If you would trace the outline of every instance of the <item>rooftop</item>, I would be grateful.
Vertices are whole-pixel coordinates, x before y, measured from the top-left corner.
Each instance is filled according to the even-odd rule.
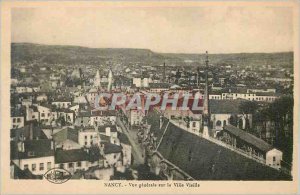
[[[195,179],[198,180],[291,180],[290,176],[286,175],[281,172],[262,164],[238,154],[228,149],[213,143],[205,139],[181,129],[170,123],[161,143],[157,150],[163,157],[165,159],[173,164]]]
[[[266,142],[261,139],[236,127],[232,125],[229,124],[223,127],[224,130],[229,132],[237,137],[242,140],[250,144],[263,151],[264,152],[266,152],[274,148],[272,146]]]

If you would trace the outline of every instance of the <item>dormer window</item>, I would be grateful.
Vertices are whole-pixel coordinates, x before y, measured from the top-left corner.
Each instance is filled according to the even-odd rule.
[[[29,158],[30,157],[36,156],[35,155],[34,151],[29,151],[28,154]]]

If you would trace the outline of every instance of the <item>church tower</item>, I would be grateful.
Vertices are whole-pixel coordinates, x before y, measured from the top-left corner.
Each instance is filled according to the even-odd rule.
[[[97,70],[94,80],[94,87],[101,87],[101,80],[99,70]]]
[[[108,78],[108,82],[107,91],[110,92],[112,88],[113,80],[113,74],[111,68],[109,69]]]
[[[209,133],[210,114],[209,109],[209,94],[208,77],[208,64],[209,62],[208,57],[208,53],[206,50],[206,59],[205,64],[206,62],[205,73],[205,89],[204,94],[203,111],[203,136],[207,138],[210,136]]]

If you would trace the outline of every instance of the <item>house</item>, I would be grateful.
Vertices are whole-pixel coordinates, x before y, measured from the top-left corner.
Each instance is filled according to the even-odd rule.
[[[92,111],[92,113],[90,119],[90,125],[92,125],[96,127],[98,126],[109,125],[114,125],[116,122],[116,113],[115,111],[111,111],[107,110],[108,111]]]
[[[79,128],[78,135],[78,142],[82,147],[86,147],[88,148],[94,146],[99,146],[100,144],[100,138],[97,131],[96,130],[93,126],[89,127],[83,127]]]
[[[115,125],[103,125],[105,126],[100,126],[98,127],[98,131],[100,135],[104,135],[110,137],[110,143],[116,144],[119,145],[118,133],[117,126]]]
[[[40,114],[38,110],[37,106],[28,106],[30,107],[26,107],[26,121],[34,121],[32,120],[40,121]]]
[[[280,150],[276,149],[263,140],[236,127],[229,124],[223,127],[222,136],[222,140],[226,143],[232,145],[233,147],[243,151],[253,157],[256,158],[264,159],[266,161],[266,165],[277,169],[281,169],[282,153]]]
[[[11,127],[10,127],[11,129],[15,128],[19,128],[24,127],[25,113],[20,109],[11,109]]]
[[[52,115],[51,106],[49,105],[44,104],[42,105],[37,105],[37,109],[39,113],[39,121],[42,123],[46,124],[50,124],[53,118],[52,119]]]
[[[54,105],[58,108],[67,108],[71,105],[72,101],[71,99],[65,98],[60,98],[52,101],[52,105]]]
[[[75,126],[82,126],[80,127],[90,126],[91,122],[90,123],[91,113],[90,111],[79,111],[75,119]]]
[[[37,140],[12,141],[11,142],[11,159],[21,170],[25,170],[27,169],[33,174],[38,175],[42,175],[46,173],[48,169],[54,168],[54,144],[52,140],[46,139],[39,139]]]
[[[101,142],[101,154],[103,154],[105,158],[104,166],[107,167],[107,166],[112,167],[118,167],[122,166],[122,147],[118,145],[107,142],[103,142],[102,144]]]
[[[64,169],[68,171],[72,174],[74,174],[75,171],[80,170],[87,170],[89,167],[89,161],[88,163],[89,158],[88,154],[85,150],[81,149],[73,149],[69,150],[57,150],[55,154],[55,167]]]
[[[58,149],[66,150],[79,149],[83,147],[78,143],[78,130],[67,127],[57,132],[57,131],[52,135],[53,139],[55,142],[55,147]]]

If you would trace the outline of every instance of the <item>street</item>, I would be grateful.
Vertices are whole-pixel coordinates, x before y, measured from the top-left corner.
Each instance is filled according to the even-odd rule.
[[[144,164],[144,160],[143,153],[144,153],[142,148],[138,142],[137,135],[137,131],[135,130],[127,130],[127,129],[123,123],[118,116],[116,121],[117,125],[121,127],[122,131],[128,138],[131,144],[132,148],[132,152],[134,160],[133,163],[134,165],[143,164]]]

